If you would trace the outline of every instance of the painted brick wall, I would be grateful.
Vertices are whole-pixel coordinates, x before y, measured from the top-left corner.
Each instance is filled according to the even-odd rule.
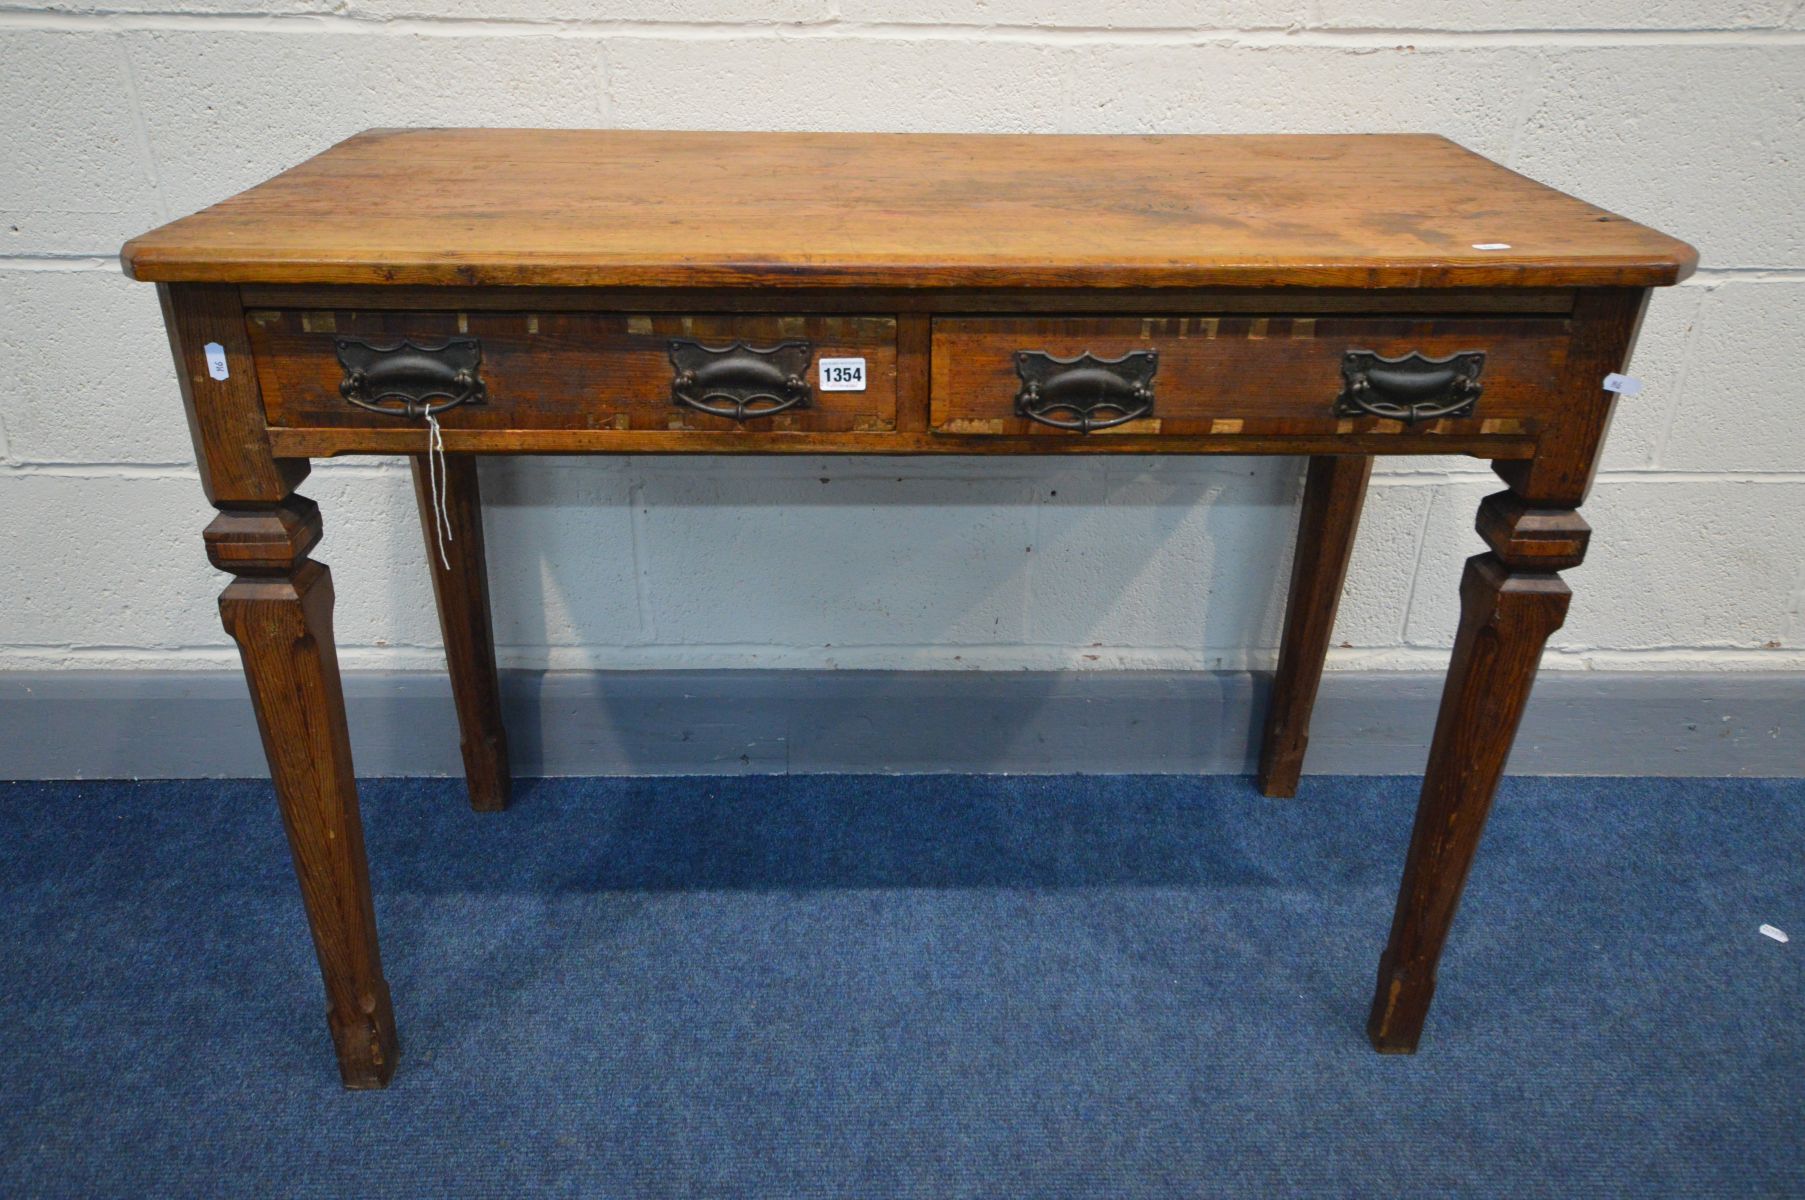
[[[1754,670],[1805,667],[1805,394],[1796,365],[1805,334],[1805,11],[1802,0],[1204,0],[767,0],[622,0],[611,5],[565,0],[77,0],[0,8],[0,668],[193,667],[235,663],[211,604],[223,580],[204,563],[202,503],[151,288],[124,281],[113,257],[126,236],[221,198],[367,125],[442,124],[1103,132],[1422,130],[1444,133],[1527,174],[1684,237],[1701,248],[1705,269],[1655,299],[1634,366],[1647,390],[1622,405],[1604,473],[1587,512],[1598,532],[1549,667]],[[1199,461],[593,460],[485,463],[497,617],[507,663],[526,666],[1255,667],[1270,663],[1301,464],[1277,459]],[[1479,547],[1470,516],[1494,483],[1476,462],[1404,460],[1378,475],[1340,623],[1337,666],[1438,666],[1453,628],[1458,563]],[[306,491],[321,502],[339,594],[338,637],[347,667],[433,667],[438,644],[405,470],[396,462],[320,463]]]

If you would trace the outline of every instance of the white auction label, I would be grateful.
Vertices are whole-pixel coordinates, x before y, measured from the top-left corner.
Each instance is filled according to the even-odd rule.
[[[209,374],[214,380],[225,380],[229,378],[229,374],[225,351],[221,344],[216,342],[210,342],[205,344],[203,348],[207,367]]]
[[[819,386],[823,392],[857,392],[867,390],[866,361],[863,357],[824,357],[819,360]]]

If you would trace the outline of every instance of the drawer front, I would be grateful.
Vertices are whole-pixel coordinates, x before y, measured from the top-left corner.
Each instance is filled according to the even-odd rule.
[[[894,318],[827,315],[643,315],[582,312],[386,312],[363,310],[251,310],[247,319],[269,426],[298,428],[396,429],[419,424],[421,407],[432,406],[446,430],[619,430],[769,433],[893,432],[896,412],[896,339]],[[844,363],[833,371],[836,390],[822,389],[821,359],[863,360],[863,389],[838,391],[857,381]]]
[[[932,337],[931,429],[942,434],[1077,437],[1117,434],[1285,436],[1360,433],[1534,436],[1554,403],[1570,331],[1566,317],[1282,316],[1224,315],[1139,317],[951,317],[935,319]],[[1373,355],[1405,362],[1378,363]]]

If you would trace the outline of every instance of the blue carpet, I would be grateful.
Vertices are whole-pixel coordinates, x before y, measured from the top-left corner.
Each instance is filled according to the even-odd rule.
[[[1364,1021],[1416,790],[1406,779],[1309,778],[1298,802],[1262,800],[1243,778],[814,777],[523,782],[510,813],[473,815],[447,780],[369,781],[363,807],[404,1057],[389,1091],[348,1095],[337,1087],[310,945],[267,783],[207,782],[0,784],[0,885],[6,930],[0,997],[6,1087],[0,1110],[0,1195],[21,1196],[915,1196],[1745,1196],[1805,1194],[1805,782],[1513,779],[1505,785],[1457,926],[1421,1055],[1381,1058],[1366,1048]],[[1765,921],[1796,935],[1786,946],[1756,933]]]

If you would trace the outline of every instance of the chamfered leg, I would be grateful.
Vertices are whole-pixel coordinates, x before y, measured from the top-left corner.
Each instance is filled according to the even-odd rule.
[[[1533,683],[1545,641],[1565,621],[1571,592],[1555,572],[1581,563],[1590,531],[1573,509],[1533,509],[1510,491],[1491,496],[1482,504],[1478,526],[1493,550],[1467,560],[1461,584],[1461,615],[1388,944],[1382,957],[1367,1031],[1376,1050],[1409,1054],[1416,1049],[1435,988],[1437,965]]]
[[[205,533],[214,564],[237,575],[218,601],[225,629],[238,643],[326,989],[329,1021],[344,1085],[352,1089],[386,1086],[396,1066],[398,1043],[389,993],[382,971],[346,717],[332,629],[333,592],[329,569],[306,556],[321,534],[318,510],[311,500],[294,494],[272,508],[222,510]]]
[[[426,455],[412,455],[413,477],[461,735],[461,748],[471,806],[478,811],[501,811],[508,804],[511,782],[507,739],[503,721],[491,615],[478,474],[474,454],[444,454],[444,473],[440,481],[440,496],[450,537],[439,538],[430,472],[434,469]]]
[[[1370,455],[1322,456],[1309,459],[1278,666],[1273,680],[1256,786],[1268,797],[1292,797],[1296,792],[1308,741],[1309,722],[1320,682],[1373,462]]]
[[[1437,964],[1534,679],[1545,641],[1565,620],[1571,593],[1556,573],[1583,562],[1591,530],[1576,511],[1590,490],[1616,397],[1602,386],[1609,372],[1625,370],[1647,302],[1646,289],[1594,288],[1577,293],[1571,318],[1574,335],[1534,457],[1494,461],[1493,468],[1510,488],[1482,501],[1476,527],[1491,551],[1468,560],[1461,583],[1461,616],[1389,939],[1382,956],[1367,1032],[1381,1052],[1410,1053],[1416,1049],[1435,987]]]

